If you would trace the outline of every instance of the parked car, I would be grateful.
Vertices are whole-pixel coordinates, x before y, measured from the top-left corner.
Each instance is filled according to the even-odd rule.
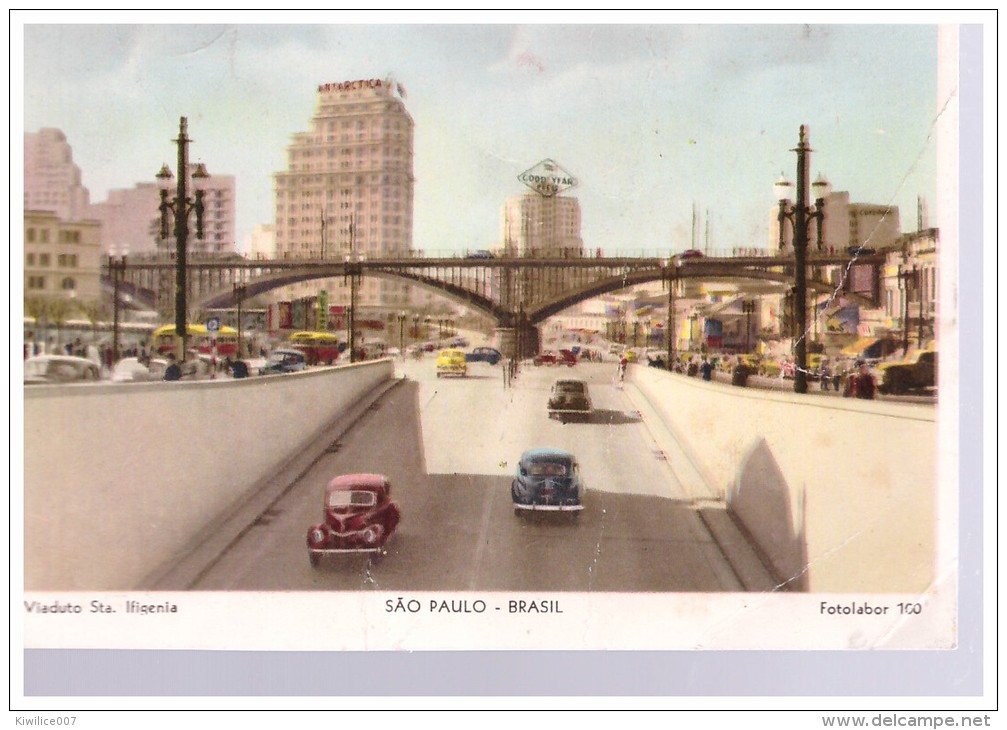
[[[854,245],[856,246],[849,246],[847,250],[848,254],[855,256],[864,255],[872,255],[876,252],[874,249],[862,246]]]
[[[101,376],[98,365],[92,361],[85,358],[65,355],[39,355],[28,358],[24,363],[24,385],[53,384],[67,384],[93,382],[99,381]]]
[[[545,350],[534,357],[533,362],[534,366],[551,365],[565,365],[571,367],[577,364],[577,358],[570,350],[565,349],[557,351]]]
[[[259,370],[259,375],[266,375],[288,373],[303,371],[307,368],[306,358],[303,352],[297,350],[285,348],[281,348],[275,350],[269,354],[264,365]]]
[[[492,365],[496,365],[502,358],[502,354],[494,348],[488,347],[476,347],[465,356],[467,362],[486,362]]]
[[[484,260],[493,259],[494,255],[490,251],[486,250],[477,250],[467,255],[467,259],[477,259]]]
[[[467,373],[466,355],[463,351],[455,349],[445,349],[440,352],[435,365],[438,378],[444,375],[452,375],[464,377]]]
[[[356,552],[380,552],[395,529],[401,517],[397,504],[390,499],[391,484],[387,476],[376,474],[351,474],[334,477],[327,486],[324,498],[324,521],[311,527],[307,534],[307,545],[310,565],[317,566],[322,555]]]
[[[883,394],[901,395],[910,391],[931,388],[936,385],[937,371],[937,352],[933,350],[917,350],[905,360],[879,364],[876,369],[881,381],[877,389]]]
[[[688,249],[679,254],[679,258],[684,259],[695,259],[704,257],[704,253],[697,249]]]
[[[579,380],[557,380],[553,385],[547,407],[550,418],[556,417],[561,422],[577,418],[585,419],[590,416],[592,406],[586,382]]]
[[[585,488],[580,476],[578,463],[572,453],[549,447],[525,451],[520,458],[516,476],[511,485],[511,493],[515,514],[531,510],[580,512],[583,508],[583,499]]]

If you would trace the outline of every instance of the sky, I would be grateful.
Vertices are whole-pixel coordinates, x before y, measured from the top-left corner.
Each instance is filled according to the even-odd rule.
[[[936,119],[947,98],[937,89],[938,26],[911,23],[913,14],[880,16],[896,22],[883,25],[830,23],[723,25],[724,12],[679,25],[679,14],[584,14],[513,15],[284,13],[128,14],[38,12],[14,17],[23,27],[23,132],[54,126],[65,134],[93,203],[105,201],[109,190],[151,181],[163,162],[174,168],[179,117],[188,117],[190,159],[236,179],[238,249],[245,250],[254,225],[272,223],[273,175],[284,169],[291,135],[309,130],[319,83],[392,77],[406,89],[405,104],[415,123],[414,248],[435,252],[490,248],[499,244],[501,205],[506,198],[526,191],[516,176],[547,157],[556,161],[579,181],[567,194],[580,199],[584,246],[611,252],[679,250],[708,244],[714,249],[767,245],[774,202],[773,184],[782,174],[794,181],[799,127],[808,124],[812,179],[821,173],[853,202],[897,205],[904,231],[916,230],[917,198],[923,198],[933,220],[936,191]],[[483,18],[524,22],[476,22]],[[152,17],[155,24],[128,24]]]

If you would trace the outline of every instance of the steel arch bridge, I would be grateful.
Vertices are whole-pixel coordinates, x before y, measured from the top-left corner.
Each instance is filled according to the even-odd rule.
[[[512,327],[519,319],[533,326],[579,302],[640,284],[658,281],[748,281],[773,282],[785,288],[794,281],[794,256],[758,256],[682,258],[671,254],[667,257],[505,257],[485,259],[442,257],[381,258],[353,261],[322,259],[247,259],[240,257],[190,257],[188,264],[188,300],[195,309],[229,308],[237,304],[236,284],[244,285],[244,298],[254,297],[288,285],[322,279],[361,277],[377,277],[420,286],[481,312],[503,327]],[[882,254],[862,255],[811,255],[808,265],[807,288],[820,293],[840,292],[846,298],[871,306],[879,306]],[[119,291],[133,302],[168,314],[173,304],[175,262],[170,255],[131,258],[122,269]],[[872,267],[868,287],[853,291],[851,277],[846,275],[852,265]],[[112,260],[103,271],[103,283],[111,289]],[[841,273],[838,287],[827,273],[838,269]]]

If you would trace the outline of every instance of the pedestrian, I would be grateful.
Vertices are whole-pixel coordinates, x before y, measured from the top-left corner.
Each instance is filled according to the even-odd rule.
[[[702,377],[703,381],[712,381],[712,376],[713,366],[708,358],[704,357],[702,365],[700,366],[700,370]]]
[[[176,357],[173,353],[169,353],[167,357],[168,363],[163,376],[163,380],[168,381],[173,381],[180,380],[181,376],[181,370],[176,361]]]
[[[831,375],[831,370],[827,364],[823,363],[820,370],[820,386],[822,391],[828,391],[830,387],[832,378]]]
[[[857,364],[858,371],[847,378],[846,387],[844,391],[844,397],[851,397],[861,399],[875,399],[876,385],[873,375],[869,371],[868,364],[864,361],[858,361]]]
[[[628,359],[624,354],[620,360],[618,368],[618,378],[620,383],[624,381],[626,372],[628,365]]]

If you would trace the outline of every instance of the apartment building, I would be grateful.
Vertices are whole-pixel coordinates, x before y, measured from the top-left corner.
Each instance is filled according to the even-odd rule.
[[[277,257],[319,259],[399,257],[408,255],[412,247],[413,213],[413,154],[414,122],[403,104],[401,87],[390,80],[367,79],[320,84],[309,131],[294,134],[287,148],[287,169],[275,174],[275,244]],[[385,306],[395,308],[409,304],[408,285],[365,278],[358,290],[358,306]],[[333,305],[349,302],[349,285],[341,278],[325,281],[315,281],[290,287],[277,298],[294,298],[312,295],[325,288]]]

